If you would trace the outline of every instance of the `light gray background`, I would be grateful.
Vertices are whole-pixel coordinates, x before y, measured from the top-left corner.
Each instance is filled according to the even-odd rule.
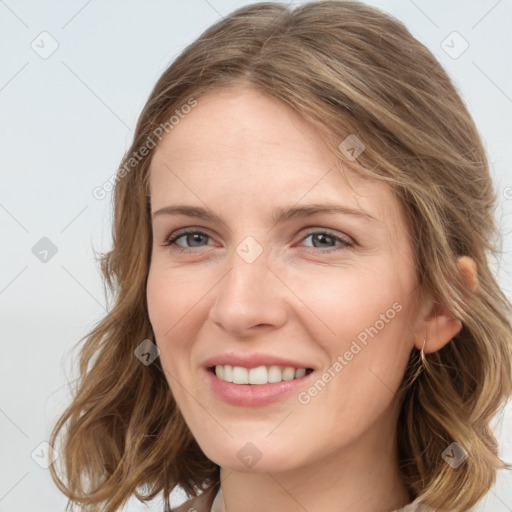
[[[0,189],[1,262],[0,287],[1,334],[0,383],[0,512],[63,511],[66,501],[55,487],[47,470],[35,463],[45,451],[39,444],[48,439],[51,426],[68,401],[67,381],[75,376],[73,361],[68,355],[71,348],[105,314],[103,289],[93,252],[110,248],[110,194],[103,200],[94,199],[91,191],[112,176],[130,142],[137,118],[154,83],[175,56],[211,24],[234,9],[252,2],[228,0],[150,1],[28,1],[0,0],[0,136],[2,185]],[[374,0],[367,3],[381,7],[403,21],[415,37],[428,46],[450,74],[468,106],[484,139],[501,200],[497,216],[504,233],[503,257],[495,265],[503,288],[511,297],[512,157],[511,143],[512,87],[512,1],[478,1]],[[480,504],[478,511],[499,512],[512,510],[512,481],[510,473],[501,472],[496,486]],[[507,407],[496,426],[505,459],[512,461],[512,407]],[[31,250],[45,236],[57,247],[57,253],[44,264]],[[132,499],[126,510],[162,510],[157,499],[149,508]],[[59,46],[47,59],[39,54],[52,48],[47,31]],[[465,41],[469,46],[460,56]]]

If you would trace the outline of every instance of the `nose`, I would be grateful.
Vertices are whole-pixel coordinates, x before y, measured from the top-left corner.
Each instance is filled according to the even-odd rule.
[[[210,319],[229,336],[236,338],[246,338],[258,333],[263,329],[271,330],[281,327],[286,323],[288,316],[288,303],[287,298],[291,293],[283,282],[269,266],[267,259],[263,254],[250,264],[235,252],[232,257],[231,268],[214,289],[216,296],[209,313]]]

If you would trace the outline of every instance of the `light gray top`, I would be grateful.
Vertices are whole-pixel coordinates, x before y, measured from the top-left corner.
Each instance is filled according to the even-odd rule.
[[[213,501],[211,508],[209,508],[206,499],[206,495],[209,493],[204,493],[196,498],[193,498],[184,503],[176,509],[172,508],[172,512],[226,512],[226,510],[221,489],[219,489]],[[435,510],[416,500],[404,507],[397,509],[391,512],[435,512]]]

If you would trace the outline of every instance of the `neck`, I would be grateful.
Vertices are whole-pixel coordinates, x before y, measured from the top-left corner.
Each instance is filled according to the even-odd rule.
[[[396,423],[389,422],[389,426],[383,430],[383,426],[376,423],[348,446],[343,447],[312,463],[292,470],[277,472],[242,472],[221,468],[221,485],[225,506],[227,512],[266,512],[270,510],[285,510],[289,512],[304,512],[304,510],[321,510],[325,512],[347,512],[355,510],[359,512],[387,512],[395,510],[411,502],[411,498],[399,472],[396,439]]]

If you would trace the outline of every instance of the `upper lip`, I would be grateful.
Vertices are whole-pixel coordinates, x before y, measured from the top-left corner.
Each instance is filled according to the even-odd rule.
[[[292,367],[296,369],[303,368],[312,368],[310,365],[294,360],[269,354],[257,353],[223,353],[205,360],[203,364],[205,368],[208,368],[219,365],[228,365],[249,368],[254,368],[260,366],[274,366]]]

